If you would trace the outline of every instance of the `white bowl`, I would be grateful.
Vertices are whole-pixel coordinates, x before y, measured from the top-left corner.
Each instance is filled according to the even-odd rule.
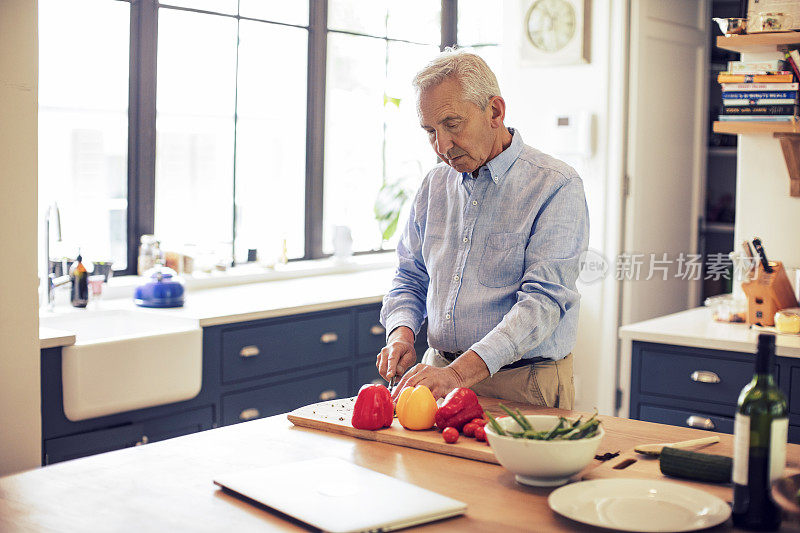
[[[488,441],[500,464],[514,474],[517,481],[523,484],[534,486],[556,486],[564,484],[574,475],[590,464],[604,435],[602,424],[598,427],[598,433],[590,438],[571,440],[554,440],[548,441],[499,436],[488,423],[485,427]],[[559,417],[550,415],[526,415],[526,419],[536,431],[552,429],[558,422]],[[510,417],[502,417],[497,420],[504,430],[520,431],[519,425]]]

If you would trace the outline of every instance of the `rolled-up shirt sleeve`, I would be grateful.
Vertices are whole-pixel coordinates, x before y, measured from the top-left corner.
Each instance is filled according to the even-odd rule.
[[[565,181],[550,197],[536,216],[531,233],[525,249],[525,269],[517,295],[517,300],[499,324],[471,347],[484,361],[492,375],[504,366],[518,360],[552,335],[565,313],[579,303],[580,297],[576,287],[576,281],[579,273],[581,256],[588,246],[589,226],[588,211],[582,181],[577,175]],[[567,354],[552,354],[558,358]]]
[[[412,204],[407,223],[397,247],[398,267],[392,282],[392,287],[383,300],[380,319],[385,328],[387,337],[396,327],[407,326],[417,335],[426,315],[426,303],[429,281],[429,276],[422,254],[422,245],[424,233],[424,221],[422,217],[426,211],[424,206],[426,183],[424,182]]]

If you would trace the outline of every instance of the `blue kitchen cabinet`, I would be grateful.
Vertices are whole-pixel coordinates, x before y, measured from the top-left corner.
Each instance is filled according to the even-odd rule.
[[[147,443],[217,427],[278,414],[306,404],[353,396],[364,382],[384,382],[377,373],[374,359],[385,343],[385,332],[379,321],[380,303],[207,327],[203,329],[203,371],[201,391],[195,398],[181,402],[74,422],[67,419],[63,411],[60,347],[41,351],[43,464],[47,464]],[[416,340],[418,359],[427,347],[426,331],[424,325]]]
[[[635,341],[632,345],[630,411],[630,418],[654,422],[716,431],[731,434],[739,392],[753,377],[754,354]],[[800,359],[778,357],[774,371],[776,382],[786,395],[789,405],[789,442],[800,443]]]
[[[149,408],[130,411],[79,421],[71,421],[66,417],[63,406],[61,347],[41,350],[41,379],[42,449],[42,465],[135,445],[139,443],[153,442],[214,427],[217,410],[216,401],[210,393],[215,375],[210,361],[204,360],[201,392],[193,399]]]

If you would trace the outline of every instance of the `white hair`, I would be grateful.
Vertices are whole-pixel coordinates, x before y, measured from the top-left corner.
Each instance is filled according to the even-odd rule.
[[[485,61],[478,55],[447,47],[443,52],[425,66],[414,78],[412,84],[417,93],[417,102],[419,106],[419,97],[422,91],[440,84],[448,78],[452,78],[460,83],[464,99],[477,105],[481,110],[485,110],[492,97],[501,95],[499,85],[494,74]]]

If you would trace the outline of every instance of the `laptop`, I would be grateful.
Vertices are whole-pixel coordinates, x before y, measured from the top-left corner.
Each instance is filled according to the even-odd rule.
[[[335,533],[370,531],[391,531],[463,514],[467,510],[464,503],[337,458],[319,458],[284,464],[217,476],[213,481],[216,485],[276,510],[319,529]]]

